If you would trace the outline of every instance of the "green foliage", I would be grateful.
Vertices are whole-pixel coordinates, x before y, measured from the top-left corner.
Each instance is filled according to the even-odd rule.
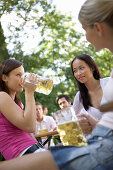
[[[10,56],[6,47],[6,44],[5,39],[1,25],[1,22],[0,24],[0,62],[4,60],[9,58]]]
[[[112,68],[112,59],[113,61],[112,55],[108,50],[104,50],[100,53],[96,53],[94,47],[88,43],[84,40],[84,36],[76,31],[75,28],[76,23],[74,23],[71,16],[67,16],[60,13],[60,11],[56,11],[56,7],[49,3],[49,1],[43,0],[0,0],[0,16],[14,12],[16,19],[16,23],[14,26],[10,20],[7,27],[10,34],[6,36],[4,32],[2,27],[0,27],[0,35],[1,39],[0,46],[0,61],[12,57],[23,62],[24,63],[25,71],[38,73],[39,75],[48,76],[56,82],[53,89],[52,93],[48,96],[41,94],[35,92],[35,99],[39,102],[48,107],[49,113],[53,112],[59,109],[56,103],[56,96],[62,93],[69,94],[73,100],[77,90],[78,90],[74,79],[72,74],[70,65],[74,57],[81,54],[87,54],[93,57],[99,67],[101,71],[103,76],[109,76]],[[27,41],[30,36],[28,29],[31,32],[38,32],[38,34],[32,36],[37,37],[37,42],[35,47],[30,53],[26,53],[23,50],[24,43],[23,39]],[[23,102],[25,105],[24,91],[21,96]],[[7,46],[12,43],[13,48],[10,50]]]
[[[113,56],[111,52],[107,50],[103,50],[102,52],[98,54],[95,58],[95,62],[97,63],[99,67],[103,77],[106,77],[110,76],[111,71],[113,67]]]

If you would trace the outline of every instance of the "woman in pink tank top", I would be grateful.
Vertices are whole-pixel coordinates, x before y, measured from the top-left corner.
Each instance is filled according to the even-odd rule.
[[[21,62],[14,59],[9,59],[0,63],[0,151],[6,160],[11,159],[17,157],[23,150],[26,154],[27,153],[35,152],[40,146],[37,144],[37,140],[29,135],[34,132],[35,132],[36,122],[36,110],[35,105],[34,92],[37,86],[26,82],[25,78],[21,78],[24,73],[24,69],[22,64]],[[23,92],[23,87],[25,90],[25,110],[22,109],[22,104],[19,98],[19,93]],[[30,77],[32,80],[36,79],[37,75],[30,73]]]

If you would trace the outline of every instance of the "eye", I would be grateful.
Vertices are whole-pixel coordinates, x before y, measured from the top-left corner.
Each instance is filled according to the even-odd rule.
[[[17,77],[21,77],[21,74],[16,74]]]
[[[81,65],[80,70],[82,70],[86,67],[82,66]]]
[[[73,69],[73,73],[76,73],[78,71],[75,69]]]

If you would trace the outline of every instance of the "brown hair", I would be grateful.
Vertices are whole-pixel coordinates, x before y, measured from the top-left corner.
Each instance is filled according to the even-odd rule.
[[[13,70],[21,66],[22,64],[23,63],[14,59],[8,59],[0,63],[0,91],[3,91],[9,94],[9,90],[2,79],[2,75],[4,74],[8,76],[9,73]],[[20,100],[19,93],[17,93],[15,97],[15,102],[18,104],[20,104],[21,101]]]

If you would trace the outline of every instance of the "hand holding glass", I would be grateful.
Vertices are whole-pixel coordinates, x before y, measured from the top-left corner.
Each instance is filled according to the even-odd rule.
[[[36,77],[38,78],[34,81],[31,81],[29,77],[30,73],[23,73],[25,74],[21,77],[26,77],[25,81],[29,83],[33,83],[33,84],[37,85],[36,92],[42,93],[46,95],[49,95],[51,92],[53,88],[53,80],[51,80],[48,78],[43,77],[39,76]]]
[[[68,145],[83,146],[87,145],[87,143],[84,135],[83,134],[82,130],[80,126],[76,116],[75,115],[74,111],[72,107],[67,107],[67,108],[60,110],[56,112],[55,113],[54,115],[56,119],[57,125],[57,129],[59,133],[60,137],[61,140],[64,146]]]

